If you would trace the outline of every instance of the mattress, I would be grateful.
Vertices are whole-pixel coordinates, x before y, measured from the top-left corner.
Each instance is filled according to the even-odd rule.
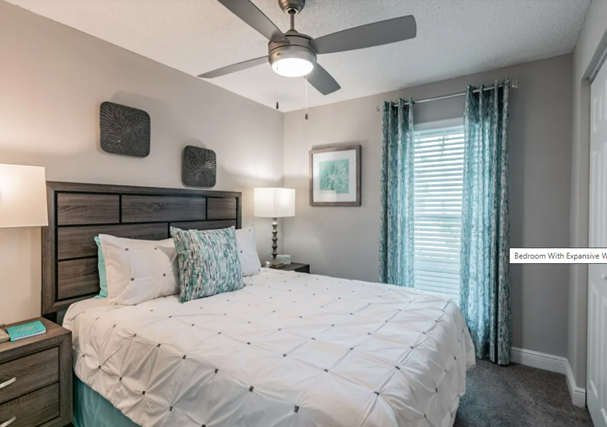
[[[466,371],[475,364],[473,343],[457,304],[441,296],[394,286],[291,272],[262,269],[262,273],[246,278],[244,289],[181,304],[175,295],[131,306],[112,306],[104,299],[92,299],[73,304],[65,315],[64,326],[73,331],[74,369],[78,378],[102,396],[134,422],[144,427],[192,426],[221,427],[329,427],[452,426],[460,399],[465,391]]]

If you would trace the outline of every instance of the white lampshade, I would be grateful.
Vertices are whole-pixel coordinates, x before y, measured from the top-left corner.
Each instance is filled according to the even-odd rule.
[[[0,228],[34,227],[47,226],[48,222],[45,171],[44,167],[26,166],[0,164]]]
[[[254,216],[259,217],[275,218],[286,217],[291,217],[295,216],[295,189],[279,188],[254,188]]]

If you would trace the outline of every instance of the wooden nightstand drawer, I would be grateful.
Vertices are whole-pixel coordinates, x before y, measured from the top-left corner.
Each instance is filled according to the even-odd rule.
[[[59,381],[59,349],[56,347],[44,351],[20,358],[0,365],[0,404],[24,395],[47,385],[55,383]]]
[[[19,398],[10,401],[4,404],[0,405],[0,425],[14,419],[14,421],[6,426],[15,427],[37,427],[60,416],[59,397],[59,384],[53,384]]]
[[[70,425],[73,418],[73,390],[72,386],[73,374],[71,332],[44,318],[37,318],[19,322],[8,327],[40,320],[46,328],[46,333],[14,342],[0,343],[0,391],[0,426],[21,427],[64,427]]]

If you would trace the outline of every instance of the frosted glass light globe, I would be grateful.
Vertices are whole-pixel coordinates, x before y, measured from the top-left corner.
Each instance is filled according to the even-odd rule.
[[[272,66],[273,70],[278,74],[285,77],[302,77],[307,75],[313,70],[314,66],[311,62],[305,59],[297,58],[283,58],[273,63]]]

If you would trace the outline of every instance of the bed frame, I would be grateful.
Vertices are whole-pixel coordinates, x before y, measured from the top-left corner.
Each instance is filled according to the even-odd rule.
[[[67,309],[70,304],[95,296],[99,291],[97,248],[94,237],[99,234],[108,234],[120,237],[153,240],[170,238],[169,227],[205,230],[232,227],[241,228],[241,192],[231,192],[89,184],[57,182],[47,182],[47,199],[50,225],[42,230],[42,315],[56,322],[57,312]]]

